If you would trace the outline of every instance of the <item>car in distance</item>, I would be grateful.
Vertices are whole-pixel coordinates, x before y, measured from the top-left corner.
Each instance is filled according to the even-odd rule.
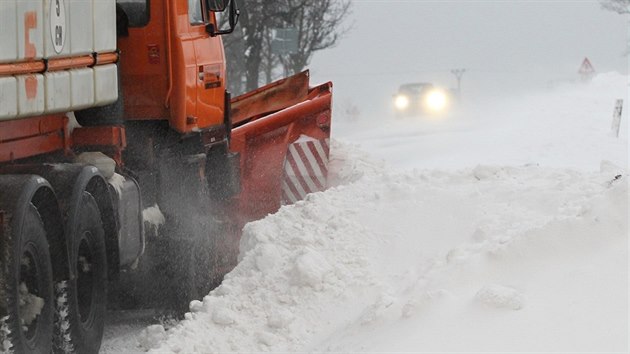
[[[397,93],[394,96],[394,106],[397,117],[422,115],[431,116],[438,116],[447,112],[452,100],[452,96],[449,91],[439,88],[430,83],[408,83],[400,86]]]

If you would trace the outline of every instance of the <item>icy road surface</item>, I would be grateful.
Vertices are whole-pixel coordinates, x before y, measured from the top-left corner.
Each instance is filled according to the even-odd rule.
[[[333,188],[246,226],[241,251],[242,261],[221,286],[199,301],[193,301],[186,319],[165,332],[160,325],[129,330],[128,323],[110,325],[103,352],[109,353],[151,350],[156,353],[215,352],[355,351],[472,352],[626,352],[628,348],[628,179],[627,114],[623,118],[621,138],[610,136],[614,100],[627,97],[627,77],[604,73],[587,85],[570,85],[512,99],[493,99],[463,106],[461,111],[442,121],[384,119],[380,120],[335,121]]]

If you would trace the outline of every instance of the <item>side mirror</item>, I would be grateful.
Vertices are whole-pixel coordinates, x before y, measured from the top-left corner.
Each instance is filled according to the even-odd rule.
[[[222,35],[232,33],[237,25],[240,12],[236,3],[236,0],[206,0],[208,8],[215,13],[216,25],[212,23],[206,25],[206,30],[209,35],[212,36]],[[213,3],[224,3],[223,10],[212,10]]]

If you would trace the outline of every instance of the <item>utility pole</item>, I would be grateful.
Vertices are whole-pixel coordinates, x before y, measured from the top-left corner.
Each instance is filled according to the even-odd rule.
[[[451,73],[455,75],[457,79],[457,92],[458,98],[461,98],[461,79],[463,75],[466,71],[466,69],[461,68],[459,69],[453,69],[452,68]]]

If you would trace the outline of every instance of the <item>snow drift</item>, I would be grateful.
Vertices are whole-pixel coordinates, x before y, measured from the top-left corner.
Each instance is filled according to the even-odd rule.
[[[613,351],[625,348],[627,333],[627,177],[610,170],[592,174],[528,167],[481,167],[457,173],[423,172],[394,175],[382,171],[365,176],[360,181],[310,196],[308,200],[245,227],[242,262],[218,288],[200,302],[192,302],[189,318],[170,331],[168,339],[157,351],[194,352],[322,351],[516,351]]]

